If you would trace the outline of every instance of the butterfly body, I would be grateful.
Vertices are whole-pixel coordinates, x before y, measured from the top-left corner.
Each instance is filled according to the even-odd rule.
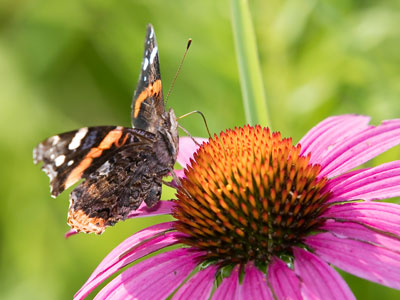
[[[43,162],[42,168],[50,178],[51,195],[55,197],[72,185],[84,179],[70,194],[70,205],[68,215],[68,224],[77,231],[101,233],[109,226],[127,218],[130,212],[134,211],[144,202],[150,207],[156,204],[160,199],[161,194],[162,178],[172,171],[176,161],[179,141],[176,117],[172,109],[165,112],[157,46],[153,27],[148,24],[146,36],[144,56],[138,84],[133,97],[131,117],[133,128],[128,128],[120,126],[109,126],[87,127],[48,138],[36,147],[33,154],[35,163]]]

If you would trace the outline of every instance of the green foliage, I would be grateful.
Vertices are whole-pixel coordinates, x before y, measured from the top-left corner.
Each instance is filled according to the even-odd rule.
[[[0,277],[0,299],[69,299],[77,291],[100,261],[111,249],[134,232],[158,221],[154,218],[127,221],[107,230],[102,236],[78,235],[65,240],[68,192],[55,199],[50,198],[47,177],[32,162],[32,149],[38,142],[51,135],[89,125],[130,125],[130,104],[140,69],[146,23],[153,23],[158,39],[164,88],[169,86],[186,46],[187,37],[193,38],[193,45],[168,103],[178,115],[194,110],[201,110],[206,116],[212,133],[245,124],[239,76],[232,31],[230,0],[183,1],[114,1],[96,0],[50,1],[10,1],[0,1],[0,154],[1,160]],[[260,0],[249,1],[272,124],[286,136],[293,136],[296,141],[317,122],[330,115],[346,113],[369,114],[375,122],[400,116],[400,5],[398,0],[375,1]],[[345,276],[358,299],[398,299],[399,292],[360,279]],[[202,120],[194,117],[182,120],[181,124],[196,136],[207,136]],[[399,158],[399,147],[374,160],[374,164]],[[163,196],[166,200],[175,196],[168,190]]]
[[[251,125],[259,124],[263,126],[271,126],[269,119],[266,99],[258,54],[256,39],[255,37],[249,5],[247,0],[232,0],[232,17],[233,31],[241,85],[242,91],[242,98],[246,120]]]

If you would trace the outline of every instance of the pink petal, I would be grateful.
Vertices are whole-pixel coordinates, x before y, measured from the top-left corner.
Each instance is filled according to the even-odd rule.
[[[333,299],[355,299],[355,298],[348,286],[341,276],[331,267],[314,255],[300,248],[294,247],[293,251],[295,259],[294,260],[295,271],[301,279],[302,287],[304,295],[309,299],[326,299],[324,300]]]
[[[215,279],[215,274],[217,270],[217,266],[211,265],[197,273],[188,281],[182,285],[172,298],[174,300],[198,299],[199,300],[203,299],[205,300],[209,299],[213,286]]]
[[[310,236],[305,239],[305,243],[311,247],[319,257],[326,261],[347,272],[392,288],[400,289],[400,254],[396,252],[380,247],[366,243],[346,238],[339,238],[329,233],[321,233],[316,235]]]
[[[290,299],[295,300],[303,300],[300,289],[300,283],[297,277],[293,271],[281,260],[275,257],[272,262],[269,266],[268,271],[268,280],[278,300]]]
[[[195,144],[193,140],[189,137],[180,137],[179,140],[179,152],[177,158],[177,162],[185,169],[186,165],[190,164],[190,159],[194,157],[193,156],[194,152],[199,148],[199,146]],[[208,139],[200,138],[195,137],[195,139],[200,145],[204,142],[208,141]]]
[[[395,197],[400,196],[400,161],[396,161],[388,163],[372,168],[363,170],[350,177],[340,176],[336,179],[334,185],[328,183],[332,195],[328,201],[329,202],[338,202],[348,200],[360,199],[367,200],[375,200]]]
[[[343,174],[333,178],[330,178],[327,183],[324,187],[322,191],[323,192],[329,191],[335,188],[335,186],[342,184],[340,183],[354,176],[367,170],[369,169],[357,169]]]
[[[95,299],[112,299],[116,300],[121,299],[166,299],[185,279],[194,269],[198,263],[196,259],[201,253],[192,252],[187,248],[182,248],[169,251],[147,259],[128,269],[119,275],[98,293]]]
[[[274,299],[270,290],[267,284],[267,280],[265,274],[256,267],[251,263],[248,263],[245,268],[245,275],[242,284],[239,285],[240,291],[241,299],[264,300]]]
[[[398,237],[400,232],[400,205],[382,202],[359,202],[357,203],[348,203],[332,206],[325,211],[321,216],[321,218],[333,219],[339,221],[349,221],[361,224],[381,231],[385,233],[393,234]]]
[[[336,116],[330,117],[324,120],[311,129],[300,141],[302,148],[301,154],[305,156],[310,153],[312,153],[310,163],[320,163],[325,155],[331,151],[340,143],[349,137],[354,136],[368,127],[370,119],[369,117],[356,115],[343,115],[341,116]]]
[[[78,232],[73,229],[71,229],[65,233],[64,237],[67,239],[72,236],[76,234],[78,234]]]
[[[94,277],[99,273],[104,271],[107,267],[120,260],[121,255],[125,254],[134,247],[139,244],[161,235],[167,232],[175,229],[174,224],[177,222],[173,221],[158,224],[148,227],[134,234],[126,239],[111,251],[103,260],[92,274],[90,278]]]
[[[222,282],[215,292],[212,297],[213,300],[238,300],[240,299],[239,290],[239,268],[237,265],[232,271],[232,272],[229,277],[225,278],[224,278]]]
[[[74,299],[83,299],[97,286],[111,275],[123,267],[137,259],[158,250],[173,244],[177,242],[176,236],[176,232],[167,233],[168,231],[174,229],[173,224],[176,222],[168,222],[155,225],[147,228],[133,235],[124,241],[110,252],[107,256],[98,266],[80,290],[75,294]]]
[[[97,276],[88,280],[78,293],[76,294],[74,299],[78,299],[86,297],[91,291],[115,273],[132,262],[148,254],[159,250],[172,245],[178,242],[176,237],[177,233],[175,232],[167,232],[164,236],[160,236],[155,238],[136,247],[134,253],[126,257],[125,256],[119,261],[114,264],[105,270]]]
[[[327,220],[319,229],[325,230],[333,234],[339,238],[348,238],[372,244],[383,247],[390,250],[400,252],[400,240],[374,231],[363,226],[355,223],[345,222],[336,222],[332,220]]]
[[[174,170],[175,173],[177,177],[181,178],[185,177],[184,170],[185,169],[181,169],[177,170]]]
[[[144,217],[160,215],[171,214],[172,209],[174,206],[174,202],[172,201],[159,201],[157,204],[150,208],[143,202],[136,211],[132,211],[128,216],[128,218]]]
[[[343,139],[321,157],[322,158],[318,162],[322,167],[319,176],[332,177],[338,175],[354,168],[369,160],[387,150],[400,143],[400,119],[392,119],[394,120],[383,121],[381,125],[377,126],[370,126],[361,132],[347,137]]]

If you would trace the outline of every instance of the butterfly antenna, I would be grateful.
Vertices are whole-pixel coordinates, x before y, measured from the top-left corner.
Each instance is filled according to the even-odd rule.
[[[180,63],[177,71],[174,77],[165,99],[165,106],[167,106],[168,99],[174,86],[176,80],[179,74],[186,56],[190,46],[192,42],[192,40],[193,39],[189,38],[186,49]]]
[[[205,117],[203,113],[199,111],[196,110],[185,114],[177,118],[177,120],[179,120],[186,117],[196,113],[200,114],[203,120],[207,131],[210,138],[211,138],[211,136],[207,122]],[[185,131],[186,134],[191,137],[191,136],[183,127],[179,125],[180,128]]]

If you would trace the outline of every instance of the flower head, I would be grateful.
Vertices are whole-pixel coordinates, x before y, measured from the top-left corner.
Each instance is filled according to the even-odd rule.
[[[203,144],[189,163],[188,146],[180,146],[187,152],[183,162],[188,164],[178,189],[177,200],[163,203],[160,209],[173,215],[176,221],[155,225],[135,234],[123,242],[107,256],[76,295],[74,299],[82,299],[104,280],[117,271],[136,260],[153,252],[175,244],[183,246],[146,259],[124,271],[101,290],[95,299],[164,299],[173,294],[172,299],[228,299],[354,299],[353,294],[338,273],[328,263],[358,276],[400,290],[400,205],[370,201],[400,196],[400,160],[371,168],[351,170],[388,149],[400,143],[400,120],[386,121],[376,127],[368,125],[369,117],[346,115],[326,119],[311,130],[297,145],[293,145],[291,139],[282,139],[280,133],[272,133],[266,128],[248,126],[227,131]],[[181,143],[191,143],[185,139],[181,139]],[[143,210],[137,214],[147,214]]]
[[[175,227],[187,236],[180,240],[189,246],[206,251],[204,258],[216,262],[220,265],[243,264],[252,261],[258,264],[268,264],[273,257],[287,252],[320,222],[318,216],[327,208],[324,204],[329,193],[320,193],[327,181],[326,178],[317,178],[321,166],[309,164],[310,156],[300,156],[301,147],[292,145],[291,139],[282,139],[279,133],[272,133],[266,128],[247,126],[223,133],[206,144],[195,154],[193,163],[185,172],[186,177],[182,181],[182,187],[178,191],[178,202],[173,214],[178,221]]]

